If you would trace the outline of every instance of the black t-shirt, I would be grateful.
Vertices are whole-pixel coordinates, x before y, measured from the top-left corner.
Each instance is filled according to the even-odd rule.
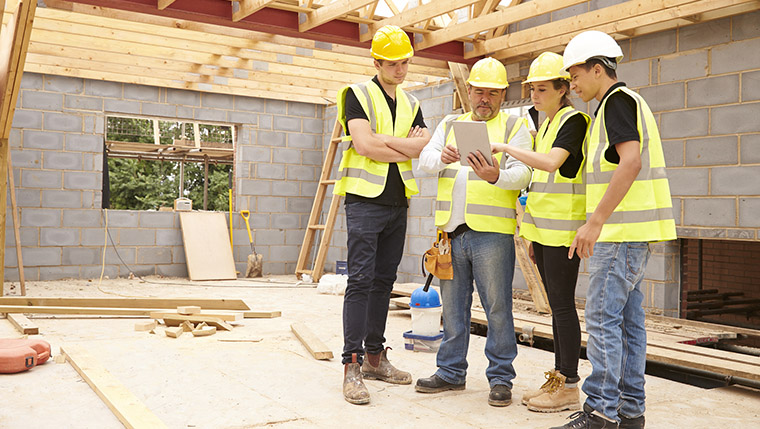
[[[568,151],[570,155],[559,168],[559,172],[562,176],[570,179],[575,178],[582,162],[584,158],[583,151],[583,144],[585,137],[587,126],[587,122],[581,114],[576,114],[567,119],[559,130],[556,138],[552,145],[552,148],[556,147],[564,149]]]
[[[604,120],[608,138],[609,146],[605,152],[605,159],[611,163],[618,164],[620,159],[617,151],[614,147],[615,144],[631,141],[640,141],[640,137],[637,126],[637,105],[635,100],[629,95],[622,91],[618,91],[611,95],[609,94],[618,87],[627,86],[622,82],[618,82],[610,87],[602,99],[603,102],[607,97]],[[600,104],[595,111],[594,116],[597,116]]]
[[[374,198],[369,198],[353,194],[347,193],[345,203],[358,202],[371,202],[375,204],[395,206],[407,206],[408,204],[405,192],[405,187],[396,163],[389,163],[389,168],[385,187],[382,193],[378,196]],[[346,123],[352,119],[362,119],[369,120],[363,108],[357,98],[352,89],[346,92],[345,106],[346,116]],[[396,100],[390,97],[381,86],[377,76],[371,80],[380,87],[391,112],[393,121],[395,124],[396,104]],[[422,112],[420,107],[411,127],[418,126],[421,128],[427,128],[424,122]],[[346,135],[350,135],[349,130],[345,130]]]

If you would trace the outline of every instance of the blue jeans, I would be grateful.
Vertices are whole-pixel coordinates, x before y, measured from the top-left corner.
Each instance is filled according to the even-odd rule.
[[[343,315],[344,348],[342,355],[342,363],[350,363],[352,354],[357,353],[359,363],[363,362],[364,351],[374,354],[384,351],[384,333],[389,305],[390,296],[397,274],[397,268],[402,257],[406,233],[407,215],[407,207],[381,205],[365,202],[352,202],[345,205],[347,230],[348,265],[348,281],[344,298]]]
[[[489,363],[486,373],[490,386],[502,384],[512,388],[512,381],[516,375],[513,364],[517,351],[512,310],[512,286],[515,258],[513,235],[507,234],[468,231],[452,239],[452,247],[453,280],[441,280],[444,335],[437,356],[438,376],[449,383],[464,384],[468,365],[466,360],[469,343],[473,286],[474,279],[488,322],[488,327],[485,353]]]
[[[645,314],[642,304],[644,296],[641,290],[641,285],[650,253],[648,242],[636,242],[610,243],[595,243],[593,256],[589,260],[590,279],[585,308],[586,329],[589,335],[587,346],[587,356],[592,365],[592,372],[583,385],[583,390],[588,397],[586,402],[590,407],[611,419],[619,421],[618,414],[630,419],[645,414],[645,386],[646,344]]]

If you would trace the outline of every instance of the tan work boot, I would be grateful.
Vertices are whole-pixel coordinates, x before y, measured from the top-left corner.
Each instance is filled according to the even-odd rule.
[[[402,371],[394,367],[387,359],[387,351],[391,348],[389,347],[378,354],[373,354],[367,353],[363,364],[361,368],[362,374],[366,379],[375,379],[395,384],[411,384],[412,378],[409,372]]]
[[[539,389],[530,391],[526,393],[522,396],[522,404],[527,405],[530,399],[537,397],[544,393],[548,392],[552,386],[558,382],[555,376],[560,373],[555,369],[543,373],[547,381],[542,385]]]
[[[555,376],[558,382],[551,387],[548,391],[540,395],[529,400],[528,404],[528,409],[532,411],[543,412],[558,412],[566,410],[574,411],[581,408],[579,397],[579,390],[577,386],[577,382],[572,384],[573,388],[565,386],[566,378],[564,375],[557,373]]]
[[[344,365],[344,371],[343,392],[345,400],[353,404],[366,404],[370,402],[370,396],[368,390],[364,384],[359,363],[358,363],[356,354],[352,354],[352,362]]]

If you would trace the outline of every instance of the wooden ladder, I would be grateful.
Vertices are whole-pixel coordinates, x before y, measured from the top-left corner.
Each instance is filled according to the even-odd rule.
[[[297,263],[295,274],[301,280],[303,273],[311,276],[314,282],[318,282],[324,271],[324,266],[341,198],[341,195],[333,195],[326,219],[324,224],[319,224],[328,187],[335,184],[337,180],[329,178],[335,159],[337,151],[342,142],[341,136],[343,128],[340,122],[336,119],[328,146],[316,193],[303,242]],[[318,231],[322,231],[321,238],[312,270],[307,268],[312,248]]]

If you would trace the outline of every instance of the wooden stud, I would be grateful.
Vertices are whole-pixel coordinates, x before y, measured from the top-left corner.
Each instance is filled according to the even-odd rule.
[[[163,10],[167,8],[169,6],[177,0],[158,0],[158,4],[157,6],[159,10]]]
[[[152,428],[159,429],[168,427],[157,417],[117,379],[104,368],[85,348],[69,345],[61,347],[60,351],[71,365],[103,401],[125,427],[130,428]]]
[[[378,29],[386,25],[395,25],[403,28],[408,27],[440,15],[478,3],[480,0],[438,0],[425,4],[421,4],[415,7],[368,25],[369,29],[367,33],[360,35],[360,41],[364,42],[370,40]]]
[[[291,324],[291,330],[302,343],[315,359],[322,360],[333,358],[333,354],[315,334],[303,323],[298,322]]]
[[[39,328],[24,315],[17,313],[11,313],[6,315],[8,320],[20,333],[27,335],[35,335],[39,334]]]
[[[199,306],[178,306],[177,309],[177,313],[184,315],[188,315],[197,314],[201,312],[201,307]]]
[[[150,331],[154,330],[157,326],[157,322],[155,320],[152,320],[148,321],[140,321],[136,322],[134,327],[135,331]]]
[[[250,310],[250,308],[243,300],[237,299],[162,298],[70,298],[48,297],[0,297],[0,305],[28,306],[75,307],[133,308],[150,309],[165,309],[176,308],[180,306],[198,306],[208,310]]]
[[[206,318],[213,318],[228,321],[241,321],[243,318],[243,312],[218,312],[204,311],[200,313],[188,315],[185,315],[170,311],[150,311],[150,317],[154,319],[164,319],[168,318],[176,320],[186,320],[196,322],[205,321]]]
[[[334,0],[333,2],[316,10],[306,13],[307,20],[299,24],[299,31],[304,32],[319,26],[348,13],[366,6],[376,0]]]
[[[174,338],[177,338],[181,336],[184,331],[183,327],[179,326],[181,327],[170,327],[165,329],[164,331],[166,336]]]
[[[243,311],[243,318],[272,318],[281,317],[281,311]]]
[[[247,17],[271,4],[277,0],[239,0],[239,9],[233,13],[232,18],[233,22],[237,22]]]

